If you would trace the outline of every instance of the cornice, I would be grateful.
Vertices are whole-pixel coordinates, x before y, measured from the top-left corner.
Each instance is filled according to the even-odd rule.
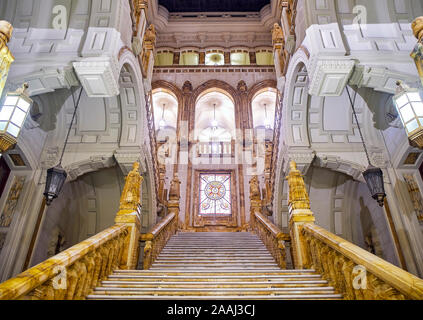
[[[179,46],[178,38],[185,38],[189,37],[191,39],[181,44],[185,46],[192,45],[198,45],[199,41],[198,36],[206,34],[207,38],[203,46],[209,46],[211,41],[215,45],[228,47],[223,43],[232,42],[236,42],[237,45],[243,45],[250,46],[249,43],[259,41],[263,45],[269,45],[271,38],[270,32],[274,23],[280,21],[281,10],[279,10],[279,0],[272,0],[270,5],[265,6],[259,13],[249,14],[244,18],[233,17],[229,14],[221,13],[221,17],[204,17],[199,16],[191,18],[176,18],[176,15],[169,13],[165,7],[158,5],[158,0],[152,0],[149,4],[147,16],[150,23],[154,24],[158,33],[158,47],[163,46]],[[216,41],[216,37],[223,37],[224,34],[230,34],[221,41]],[[173,37],[174,41],[168,42]]]

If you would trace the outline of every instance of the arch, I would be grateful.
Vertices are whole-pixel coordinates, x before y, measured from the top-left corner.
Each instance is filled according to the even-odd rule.
[[[162,80],[159,80],[152,83],[152,89],[153,91],[159,89],[165,89],[171,92],[176,96],[178,101],[178,105],[181,106],[182,104],[182,99],[183,93],[182,95],[182,90],[180,89],[175,85],[173,83]]]
[[[119,54],[119,75],[120,95],[109,99],[114,99],[113,104],[114,121],[113,128],[115,130],[113,134],[113,141],[108,144],[107,150],[98,153],[84,159],[79,158],[75,161],[71,161],[64,166],[70,173],[71,180],[75,180],[80,176],[104,168],[112,166],[116,164],[116,159],[113,157],[116,152],[126,148],[132,148],[137,147],[141,151],[144,144],[147,121],[145,103],[143,98],[144,90],[139,64],[135,56],[129,48],[123,47]],[[65,119],[61,119],[62,127],[66,129]],[[64,103],[70,103],[69,99]],[[110,119],[106,120],[111,123]]]
[[[194,127],[195,127],[194,136],[194,140],[207,141],[225,141],[230,142],[236,134],[235,121],[235,106],[232,98],[224,91],[213,88],[203,92],[199,97],[196,103],[195,109],[196,113]],[[212,123],[214,122],[213,118],[215,118],[216,123]]]
[[[252,105],[253,101],[257,94],[258,94],[263,90],[267,88],[272,88],[276,90],[277,90],[277,81],[269,79],[257,83],[248,90],[247,100],[248,106],[248,117],[249,121],[248,125],[250,129],[254,127],[253,122],[253,116]]]
[[[187,106],[188,110],[189,129],[191,133],[194,129],[195,121],[195,108],[197,100],[206,92],[215,89],[226,91],[233,101],[235,106],[235,117],[236,129],[241,129],[241,120],[240,115],[241,101],[239,93],[232,86],[227,83],[223,81],[217,80],[209,80],[195,89],[190,98]]]
[[[270,79],[268,79],[255,84],[254,86],[249,89],[248,94],[248,102],[250,105],[252,101],[257,94],[264,89],[268,88],[272,88],[277,89],[277,81]]]

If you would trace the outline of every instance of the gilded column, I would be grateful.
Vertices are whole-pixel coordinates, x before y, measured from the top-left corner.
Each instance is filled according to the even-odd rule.
[[[139,250],[139,241],[141,226],[141,186],[143,179],[139,171],[139,163],[135,163],[132,170],[127,176],[120,202],[120,209],[116,216],[115,223],[118,225],[126,225],[129,230],[129,234],[126,240],[120,267],[122,269],[132,270],[136,268],[138,262]]]
[[[423,17],[418,17],[412,24],[412,29],[414,34],[418,40],[418,43],[417,43],[415,48],[411,54],[415,61],[418,71],[422,84],[423,86]]]
[[[302,240],[301,231],[302,225],[307,223],[314,224],[315,220],[314,214],[310,209],[310,201],[303,178],[294,161],[290,162],[290,171],[287,178],[289,186],[289,197],[290,227],[291,243],[294,265],[296,269],[304,269],[307,264],[305,250],[306,249]]]
[[[5,86],[10,67],[14,60],[14,58],[9,49],[7,45],[11,38],[13,30],[12,26],[9,22],[5,21],[0,21],[0,97],[2,96],[3,90]]]

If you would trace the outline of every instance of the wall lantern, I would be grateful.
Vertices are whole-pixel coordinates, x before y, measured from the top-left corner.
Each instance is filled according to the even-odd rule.
[[[29,97],[26,90],[28,89],[28,84],[25,83],[23,86],[14,92],[7,93],[4,99],[0,112],[0,152],[3,153],[13,148],[16,144],[22,128],[28,115],[33,102]]]
[[[45,190],[44,194],[46,201],[46,203],[49,207],[55,199],[60,195],[62,189],[67,178],[67,174],[62,166],[62,162],[65,151],[73,124],[76,117],[77,110],[82,96],[83,89],[82,87],[77,101],[76,103],[75,100],[74,95],[72,91],[72,98],[74,102],[75,108],[71,123],[66,137],[64,146],[59,163],[56,167],[51,168],[47,170],[47,174]]]
[[[393,98],[394,103],[400,116],[405,129],[410,141],[413,146],[423,149],[423,90],[414,89],[399,81],[397,84],[397,89],[396,94]]]
[[[348,87],[346,88],[351,105],[352,109],[358,128],[363,146],[369,165],[367,169],[363,172],[363,176],[365,180],[370,192],[373,199],[377,201],[380,207],[383,207],[386,196],[384,185],[383,173],[381,169],[376,167],[372,165],[364,139],[358,119],[357,114],[355,108],[355,99],[358,93],[356,92],[354,100],[351,97]]]

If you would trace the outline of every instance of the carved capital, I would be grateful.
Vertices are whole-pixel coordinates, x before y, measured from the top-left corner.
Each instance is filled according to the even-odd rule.
[[[311,62],[310,83],[310,87],[309,91],[310,95],[319,96],[340,96],[344,90],[351,75],[354,69],[355,61],[341,57],[326,57],[322,58],[318,57]]]
[[[92,57],[90,58],[86,58],[78,62],[73,63],[76,72],[86,92],[89,97],[98,98],[102,97],[104,98],[117,96],[120,92],[119,87],[119,75],[120,77],[119,63],[115,57]]]
[[[314,151],[310,150],[306,150],[302,151],[300,150],[296,151],[292,150],[285,154],[283,158],[284,158],[285,167],[283,168],[284,172],[288,172],[291,161],[293,161],[296,163],[297,167],[301,172],[304,176],[308,171],[315,158],[316,154]]]

